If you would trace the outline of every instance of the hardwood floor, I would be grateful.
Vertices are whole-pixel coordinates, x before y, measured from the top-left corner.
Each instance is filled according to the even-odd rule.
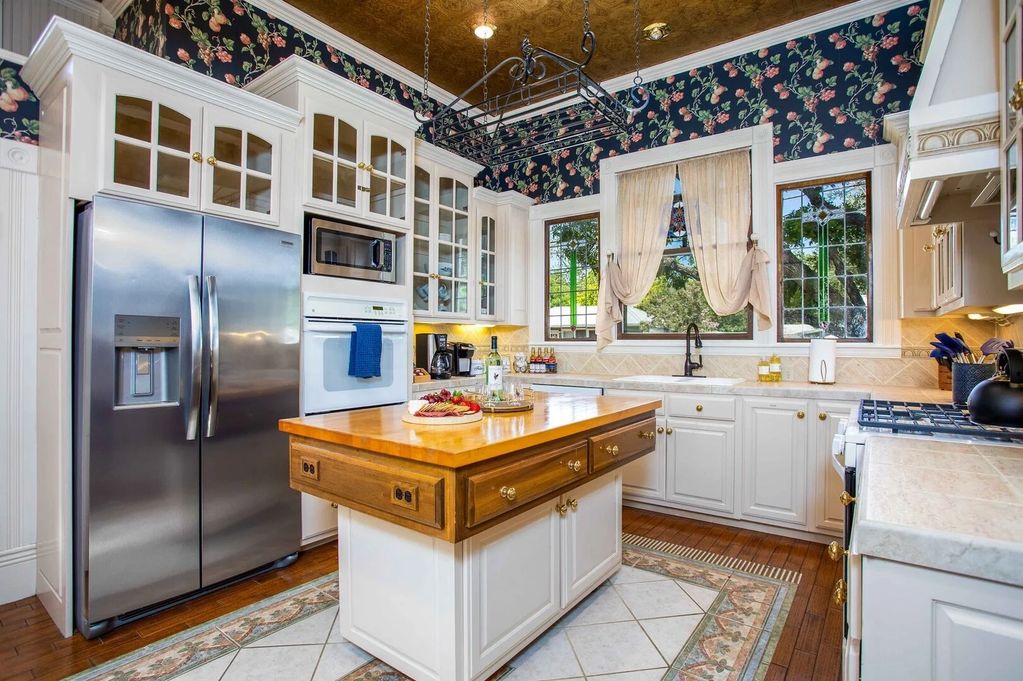
[[[306,551],[294,565],[244,581],[121,628],[89,642],[77,634],[64,640],[35,597],[0,606],[0,680],[60,679],[303,583],[337,569],[336,543],[331,543]],[[836,681],[840,678],[841,610],[830,601],[831,588],[838,576],[839,565],[827,559],[824,545],[628,508],[623,513],[623,531],[798,571],[803,575],[766,678],[770,681],[800,681],[807,680]]]

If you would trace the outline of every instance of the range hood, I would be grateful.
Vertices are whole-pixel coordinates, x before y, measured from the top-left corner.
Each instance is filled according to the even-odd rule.
[[[981,187],[977,199],[985,203],[999,200],[999,134],[998,91],[998,9],[996,0],[936,0],[932,5],[922,49],[923,68],[909,111],[887,115],[884,121],[884,138],[898,146],[899,162],[898,187],[898,224],[900,228],[930,222],[932,210],[943,190],[944,182],[970,176],[987,178],[989,183]]]

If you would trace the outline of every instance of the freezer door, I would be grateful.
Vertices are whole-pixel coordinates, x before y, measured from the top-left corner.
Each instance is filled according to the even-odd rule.
[[[277,429],[278,419],[299,415],[299,367],[301,246],[300,237],[275,230],[207,216],[204,229],[203,302],[207,319],[204,369],[206,389],[202,421],[202,584],[208,586],[297,551],[300,543],[300,495],[289,488],[288,441]]]
[[[74,361],[75,426],[74,499],[76,622],[83,633],[93,623],[194,590],[200,587],[199,441],[196,437],[200,403],[200,273],[202,238],[202,216],[99,196],[77,219]]]

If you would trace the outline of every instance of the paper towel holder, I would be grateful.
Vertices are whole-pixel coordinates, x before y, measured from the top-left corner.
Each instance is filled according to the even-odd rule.
[[[836,361],[837,339],[833,337],[810,340],[808,371],[808,382],[816,384],[835,384],[836,372]]]

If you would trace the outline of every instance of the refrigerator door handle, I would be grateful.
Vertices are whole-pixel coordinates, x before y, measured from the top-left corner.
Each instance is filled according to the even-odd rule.
[[[219,352],[220,348],[219,335],[219,301],[216,277],[208,274],[206,281],[208,307],[209,341],[209,396],[205,437],[210,438],[215,436],[219,396],[219,368],[220,362]]]
[[[190,365],[191,385],[188,410],[186,421],[186,440],[195,440],[198,434],[199,416],[201,400],[202,348],[202,319],[199,280],[198,275],[190,275],[188,279],[189,307],[190,315],[190,336],[191,354]]]

